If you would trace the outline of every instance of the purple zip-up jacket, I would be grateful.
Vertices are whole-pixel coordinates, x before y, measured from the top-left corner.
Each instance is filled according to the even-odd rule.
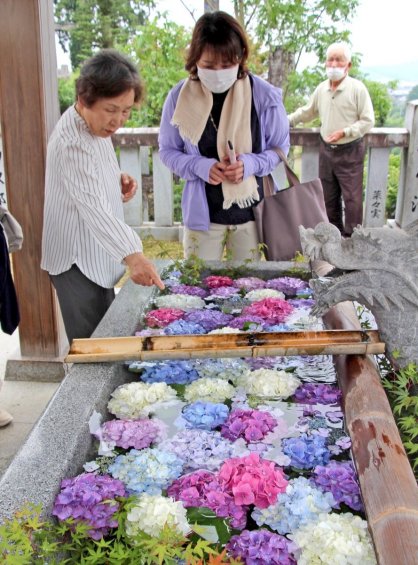
[[[189,140],[181,138],[178,128],[171,124],[179,93],[184,81],[180,81],[176,86],[171,89],[164,104],[159,135],[159,151],[162,162],[172,171],[186,181],[182,197],[182,212],[184,225],[190,229],[195,230],[208,231],[210,222],[208,205],[205,190],[205,182],[208,182],[210,169],[217,159],[201,156],[197,145],[192,145]],[[253,99],[261,130],[262,152],[257,154],[252,153],[240,154],[239,159],[244,163],[244,179],[251,175],[265,176],[277,167],[280,159],[276,152],[268,148],[280,147],[287,156],[290,144],[289,137],[289,123],[283,103],[281,90],[255,75],[251,75],[253,80]]]

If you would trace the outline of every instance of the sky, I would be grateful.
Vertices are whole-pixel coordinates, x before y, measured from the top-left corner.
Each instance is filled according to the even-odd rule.
[[[418,54],[416,38],[418,17],[418,0],[397,0],[393,3],[386,0],[360,0],[360,4],[349,26],[352,33],[351,38],[353,51],[362,53],[362,66],[392,65],[417,60]],[[188,6],[194,12],[196,20],[203,12],[204,0],[157,0],[158,8],[169,13],[172,20],[193,28],[194,20],[184,5]],[[232,2],[228,0],[219,0],[220,9],[233,13]],[[58,54],[58,65],[69,62],[59,49]]]

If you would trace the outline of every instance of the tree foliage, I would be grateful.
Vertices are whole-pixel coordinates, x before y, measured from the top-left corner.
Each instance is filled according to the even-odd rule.
[[[418,84],[411,89],[407,97],[407,102],[414,100],[418,100]]]
[[[71,64],[74,70],[97,49],[113,47],[120,45],[126,45],[135,32],[137,26],[145,24],[150,8],[154,7],[154,0],[54,0],[55,17],[60,44],[64,50],[70,52]]]

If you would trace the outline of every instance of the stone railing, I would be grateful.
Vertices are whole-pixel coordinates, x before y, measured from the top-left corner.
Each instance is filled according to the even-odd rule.
[[[114,144],[118,148],[121,168],[139,180],[139,189],[134,199],[126,205],[125,214],[127,223],[143,235],[150,234],[159,239],[179,240],[180,224],[174,221],[173,175],[161,162],[158,152],[158,128],[125,128],[118,131],[113,138]],[[416,149],[418,145],[418,101],[408,103],[405,120],[405,128],[374,128],[365,138],[368,153],[364,209],[364,225],[368,227],[380,227],[386,223],[385,206],[388,185],[389,157],[393,148],[401,148],[401,162],[395,222],[391,222],[403,228],[418,220],[418,155]],[[302,148],[300,163],[300,177],[302,181],[318,177],[318,160],[319,132],[318,128],[296,128],[291,131],[291,146]],[[279,166],[274,174],[280,188],[285,188],[285,177],[283,167]],[[150,221],[150,203],[152,203],[153,215]]]

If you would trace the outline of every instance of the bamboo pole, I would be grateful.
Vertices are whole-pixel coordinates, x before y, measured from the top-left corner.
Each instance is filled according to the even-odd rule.
[[[231,357],[255,357],[276,355],[280,356],[303,355],[383,353],[385,346],[379,339],[378,331],[326,330],[321,331],[270,333],[266,332],[223,334],[138,337],[124,337],[77,339],[73,341],[69,354],[64,362],[74,363],[111,362],[115,361],[185,359],[208,357],[214,358]]]

